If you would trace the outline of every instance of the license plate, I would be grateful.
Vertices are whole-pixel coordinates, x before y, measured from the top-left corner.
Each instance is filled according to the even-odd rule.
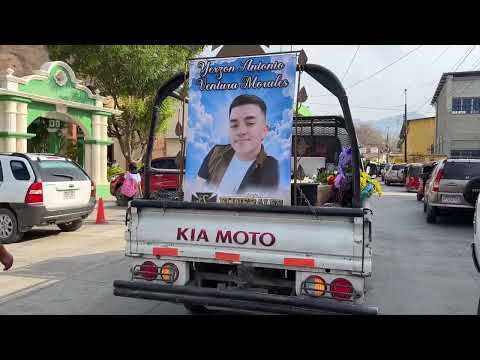
[[[459,204],[463,201],[461,201],[461,197],[457,195],[442,195],[442,202],[444,203],[455,204]]]
[[[64,192],[64,200],[70,200],[75,198],[75,191],[73,190],[67,190],[65,191]]]

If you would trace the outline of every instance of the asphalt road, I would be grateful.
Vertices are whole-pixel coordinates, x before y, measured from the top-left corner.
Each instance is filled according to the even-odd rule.
[[[382,314],[474,314],[480,294],[480,275],[474,269],[469,246],[472,240],[472,218],[447,218],[434,225],[426,223],[421,202],[417,202],[414,194],[405,193],[402,187],[384,186],[385,194],[382,198],[374,198],[371,203],[374,210],[374,245],[373,274],[367,283],[367,303],[378,306]],[[61,233],[55,227],[39,228],[26,235],[22,241],[8,246],[15,258],[14,268],[10,271],[0,273],[0,314],[104,314],[167,315],[188,314],[183,306],[146,300],[114,297],[112,293],[112,281],[119,279],[127,279],[129,259],[124,257],[123,222],[125,209],[109,206],[106,210],[107,225],[95,225],[93,213],[86,226],[74,233]],[[215,312],[222,315],[231,312]]]

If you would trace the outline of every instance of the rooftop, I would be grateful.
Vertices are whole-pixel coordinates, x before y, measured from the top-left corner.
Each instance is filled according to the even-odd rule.
[[[465,77],[476,76],[480,77],[480,71],[467,71],[463,72],[451,72],[443,73],[438,84],[431,102],[430,105],[431,105],[435,104],[438,97],[442,89],[444,84],[446,81],[447,76],[451,75],[455,78],[456,77]]]

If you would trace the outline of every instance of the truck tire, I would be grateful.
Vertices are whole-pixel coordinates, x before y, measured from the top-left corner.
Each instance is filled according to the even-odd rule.
[[[0,208],[0,244],[9,244],[18,241],[23,237],[24,233],[18,230],[18,225],[17,220],[15,214],[11,210],[4,208]]]
[[[116,191],[115,193],[116,201],[119,206],[127,206],[128,204],[128,199],[121,193],[120,186]]]
[[[426,207],[426,212],[427,216],[426,219],[428,223],[436,223],[437,217],[437,212],[435,208],[428,205]]]
[[[66,222],[68,223],[57,224],[58,227],[64,232],[72,232],[78,230],[83,224],[83,220],[74,220],[76,221]]]
[[[189,312],[195,315],[197,315],[209,313],[209,311],[206,307],[202,305],[199,305],[187,304],[185,302],[184,306]]]

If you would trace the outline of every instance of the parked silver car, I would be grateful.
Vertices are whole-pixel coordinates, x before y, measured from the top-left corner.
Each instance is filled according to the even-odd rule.
[[[387,172],[385,173],[384,177],[384,181],[386,185],[390,185],[392,183],[404,183],[405,179],[404,171],[406,166],[406,164],[393,164]]]
[[[439,162],[435,168],[426,184],[424,202],[424,209],[427,214],[426,220],[430,223],[435,223],[438,215],[447,215],[456,212],[465,212],[473,213],[474,207],[463,196],[466,185],[471,179],[480,175],[480,159],[447,159]]]
[[[383,168],[381,170],[381,177],[382,181],[385,181],[385,174],[391,169],[392,165],[393,164],[388,164],[385,164]]]

